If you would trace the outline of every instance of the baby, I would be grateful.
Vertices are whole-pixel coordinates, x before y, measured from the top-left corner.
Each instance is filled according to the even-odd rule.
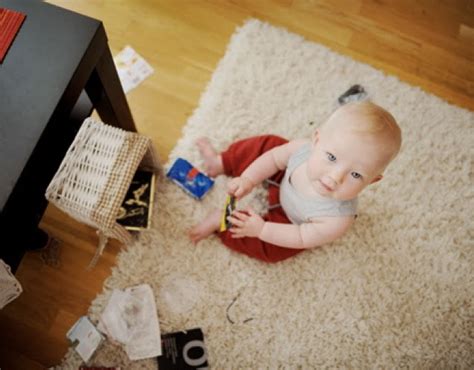
[[[385,169],[398,153],[401,145],[401,131],[392,115],[382,108],[373,103],[365,101],[346,104],[335,111],[310,140],[288,140],[271,135],[248,138],[234,143],[225,151],[219,154],[206,138],[198,139],[197,145],[204,160],[207,173],[213,177],[223,174],[234,178],[228,183],[228,193],[239,199],[245,196],[256,186],[266,180],[268,184],[269,212],[262,218],[251,209],[234,211],[228,219],[232,224],[231,228],[218,234],[224,244],[231,249],[267,262],[278,262],[308,249],[324,245],[342,236],[354,223],[357,212],[357,195],[369,185],[381,180]],[[219,230],[222,210],[216,209],[189,231],[189,238],[195,243]]]

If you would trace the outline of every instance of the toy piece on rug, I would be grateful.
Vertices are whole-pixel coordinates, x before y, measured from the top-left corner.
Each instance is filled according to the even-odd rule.
[[[66,334],[67,337],[71,342],[74,347],[75,351],[80,355],[84,362],[88,362],[100,344],[103,340],[102,336],[96,328],[86,316],[82,316],[73,326]]]
[[[161,344],[160,331],[154,295],[151,287],[147,284],[142,284],[122,290],[114,289],[108,303],[103,312],[99,320],[98,329],[105,334],[112,340],[122,344],[130,360],[138,360],[155,357],[162,354]]]
[[[360,85],[357,84],[352,86],[338,98],[338,102],[340,105],[344,105],[350,102],[359,101],[365,100],[366,99],[368,95],[364,88]]]
[[[190,163],[182,158],[178,158],[169,170],[166,176],[169,178],[190,195],[200,201],[206,193],[211,189],[215,182],[209,177],[198,170]]]
[[[221,220],[220,231],[221,232],[225,231],[231,228],[232,227],[232,223],[227,219],[232,213],[235,210],[236,206],[236,200],[234,196],[228,195],[227,196],[226,201],[224,209]]]
[[[232,301],[229,305],[226,310],[226,315],[227,319],[231,324],[235,324],[237,322],[233,320],[232,320],[230,316],[230,310],[240,296],[241,294],[241,292],[239,292],[236,297],[234,297]],[[242,321],[243,325],[244,324],[249,322],[255,319],[252,317],[250,317]]]
[[[158,364],[160,370],[183,370],[208,369],[208,358],[207,351],[205,346],[203,332],[199,327],[182,332],[175,332],[163,335],[162,336],[163,355],[157,358]]]
[[[153,200],[155,185],[155,176],[153,172],[138,169],[133,178],[124,200],[120,208],[117,218],[117,222],[123,226],[128,230],[133,230],[137,231],[150,228],[153,204]]]

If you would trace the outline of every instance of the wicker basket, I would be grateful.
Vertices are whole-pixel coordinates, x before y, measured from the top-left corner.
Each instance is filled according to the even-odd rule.
[[[145,136],[107,125],[91,118],[87,118],[84,122],[64,158],[58,170],[47,189],[46,196],[48,200],[73,218],[97,229],[99,237],[99,246],[90,266],[95,265],[105,246],[109,237],[117,239],[124,243],[129,243],[131,236],[128,231],[116,222],[117,214],[139,164],[155,170],[159,168],[158,161],[151,144],[151,140]]]
[[[9,303],[18,297],[22,292],[22,287],[18,281],[11,272],[10,266],[4,263],[4,261],[0,259],[0,309],[2,309]]]

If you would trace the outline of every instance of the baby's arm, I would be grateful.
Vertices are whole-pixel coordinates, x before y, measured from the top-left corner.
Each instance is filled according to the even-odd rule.
[[[264,180],[270,177],[280,170],[286,169],[290,156],[308,140],[294,140],[276,147],[264,153],[260,156],[243,172],[241,176],[250,179],[255,185],[259,184]]]
[[[305,249],[320,246],[333,241],[340,237],[350,228],[354,221],[354,216],[340,217],[322,217],[307,223],[301,225],[266,222],[260,216],[250,209],[245,212],[235,210],[228,219],[233,225],[230,230],[234,238],[252,237],[256,237],[261,240],[278,246],[295,249]]]
[[[228,188],[229,193],[235,196],[239,199],[247,194],[256,186],[279,171],[286,169],[290,156],[308,140],[295,140],[276,147],[264,153],[251,163],[240,176],[230,181]]]
[[[263,241],[276,245],[288,248],[299,249],[305,249],[323,245],[331,242],[342,236],[351,226],[355,220],[353,216],[345,217],[331,217],[319,218],[314,222],[304,223],[300,225],[275,223],[271,222],[265,222],[258,237]]]

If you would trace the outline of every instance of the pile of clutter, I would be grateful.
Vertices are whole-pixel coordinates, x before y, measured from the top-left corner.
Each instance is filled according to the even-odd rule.
[[[75,348],[83,360],[87,362],[103,340],[102,333],[111,341],[122,345],[130,360],[137,360],[161,356],[161,340],[159,324],[153,291],[147,283],[122,290],[114,289],[107,305],[101,315],[97,328],[93,325],[87,317],[81,317],[77,323],[71,328],[67,335],[71,342],[79,341]]]
[[[105,308],[102,313],[96,326],[85,316],[81,317],[68,332],[67,336],[76,351],[87,365],[95,352],[105,340],[120,344],[131,361],[152,358],[156,358],[160,369],[207,369],[207,352],[205,347],[203,333],[200,328],[161,335],[154,294],[151,287],[147,284],[141,284],[124,290],[114,289]],[[92,369],[97,368],[84,366],[81,369]]]

